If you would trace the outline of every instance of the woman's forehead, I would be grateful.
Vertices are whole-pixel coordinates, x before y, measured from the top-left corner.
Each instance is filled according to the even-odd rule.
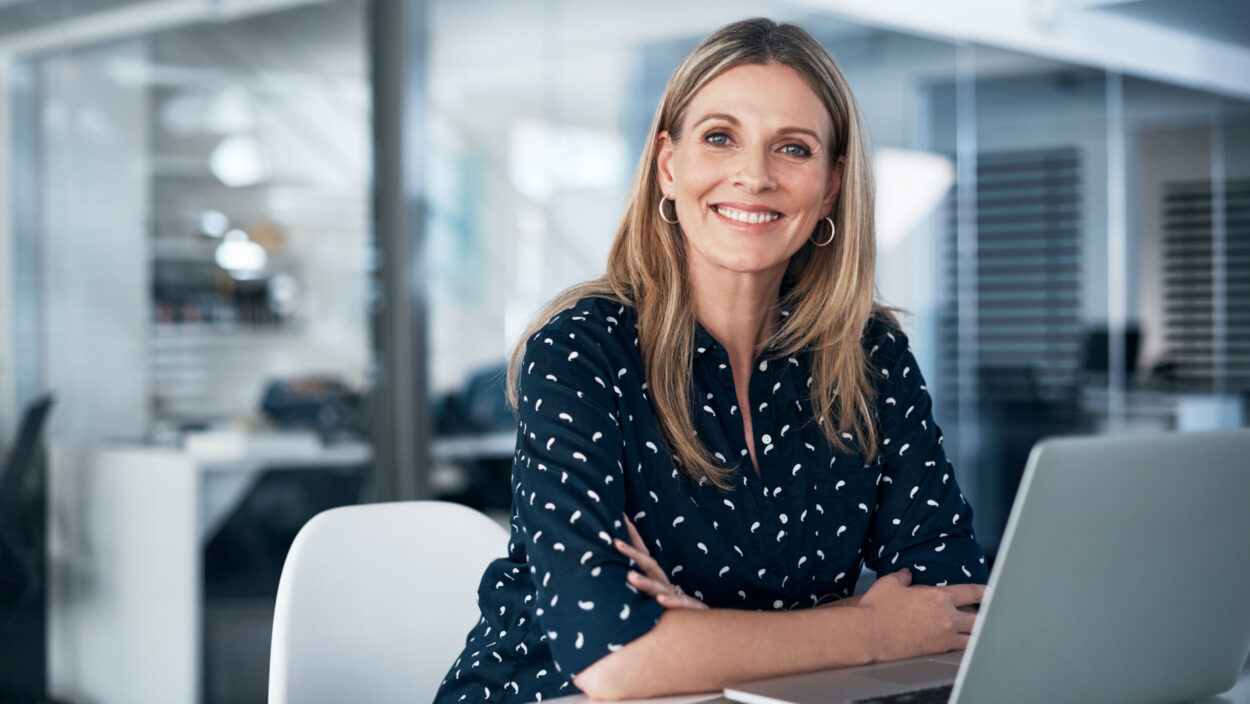
[[[712,79],[693,96],[685,111],[683,128],[691,128],[709,116],[716,116],[769,129],[799,128],[814,131],[826,141],[832,136],[832,121],[826,106],[804,77],[791,67],[777,63],[744,64],[729,69]]]

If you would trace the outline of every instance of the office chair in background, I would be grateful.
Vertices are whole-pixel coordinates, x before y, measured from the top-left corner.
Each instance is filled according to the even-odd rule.
[[[26,407],[14,442],[0,470],[0,701],[18,704],[47,701],[46,660],[47,612],[45,522],[46,516],[46,480],[41,474],[41,439],[53,402],[52,394],[43,394],[32,400]]]
[[[430,701],[479,616],[475,593],[487,563],[504,554],[509,533],[485,515],[461,505],[434,501],[411,501],[332,508],[313,517],[297,535],[282,570],[275,611],[270,663],[269,704],[312,704],[363,701],[378,703]]]

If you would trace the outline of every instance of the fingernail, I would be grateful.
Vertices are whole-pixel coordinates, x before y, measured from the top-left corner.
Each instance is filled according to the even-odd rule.
[[[624,542],[622,540],[618,539],[614,539],[614,544],[617,548],[621,548],[625,546]]]

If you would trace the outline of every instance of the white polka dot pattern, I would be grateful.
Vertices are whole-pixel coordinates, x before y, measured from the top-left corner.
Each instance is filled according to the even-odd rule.
[[[838,453],[827,443],[809,408],[810,357],[780,357],[765,349],[748,382],[749,408],[738,409],[726,350],[700,326],[696,332],[692,411],[698,436],[718,462],[738,464],[733,492],[684,479],[662,440],[646,394],[633,308],[599,299],[586,299],[555,317],[529,341],[521,370],[518,443],[514,460],[512,534],[508,555],[487,568],[477,594],[482,616],[446,677],[435,702],[525,702],[575,693],[574,674],[649,631],[664,610],[625,581],[632,563],[611,545],[614,538],[630,541],[623,518],[630,515],[651,553],[678,589],[714,607],[771,610],[807,608],[849,596],[863,563],[883,574],[909,566],[917,584],[984,582],[987,578],[983,555],[970,529],[972,512],[959,491],[931,414],[931,402],[904,335],[877,318],[865,329],[864,343],[879,374],[877,412],[882,441],[880,459],[866,466],[858,452]],[[751,471],[740,413],[751,413],[761,476]]]

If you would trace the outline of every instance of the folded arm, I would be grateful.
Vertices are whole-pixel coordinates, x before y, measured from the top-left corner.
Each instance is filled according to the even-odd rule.
[[[651,631],[584,670],[573,680],[576,686],[594,699],[636,698],[717,690],[738,682],[831,667],[865,664],[873,659],[867,647],[870,628],[864,614],[854,609],[822,609],[781,612],[764,612],[721,609],[668,609]]]
[[[679,608],[668,609],[649,632],[591,665],[574,678],[574,684],[593,699],[609,700],[712,691],[741,682],[835,667],[859,665],[965,648],[976,617],[965,608],[980,601],[984,588],[975,584],[944,587],[910,586],[910,572],[904,569],[880,579],[857,603],[840,608],[818,608],[781,612]]]

